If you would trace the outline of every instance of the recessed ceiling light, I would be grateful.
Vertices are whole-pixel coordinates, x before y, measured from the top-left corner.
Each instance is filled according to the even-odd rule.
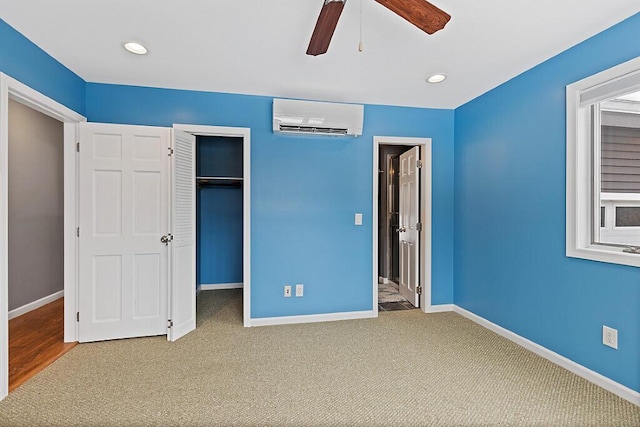
[[[140,55],[144,55],[148,52],[146,48],[141,44],[136,42],[128,42],[124,44],[124,48],[128,51],[134,54]]]
[[[440,74],[434,74],[427,78],[427,82],[430,83],[439,83],[443,81],[448,77],[444,74],[438,73]]]

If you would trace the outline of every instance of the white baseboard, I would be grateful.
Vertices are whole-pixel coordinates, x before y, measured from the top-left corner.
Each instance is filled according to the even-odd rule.
[[[525,348],[591,382],[640,407],[640,393],[608,378],[577,363],[546,348],[477,315],[458,306],[454,306],[454,311],[459,314]]]
[[[358,319],[373,318],[377,317],[372,309],[368,311],[346,312],[309,315],[275,317],[259,318],[251,318],[249,326],[265,326],[291,324],[310,323]]]
[[[64,295],[64,289],[55,293],[30,303],[24,305],[8,312],[8,319],[10,320],[24,314],[34,310],[52,302],[63,297]]]
[[[239,289],[243,288],[243,283],[223,283],[219,284],[202,284],[199,286],[199,290],[204,291],[212,290],[235,289]]]
[[[454,311],[454,307],[456,307],[452,304],[442,304],[440,305],[433,305],[426,307],[423,311],[426,313],[430,313],[449,312]]]

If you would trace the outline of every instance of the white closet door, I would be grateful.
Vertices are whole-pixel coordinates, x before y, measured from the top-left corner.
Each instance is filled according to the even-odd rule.
[[[419,281],[419,231],[418,226],[420,215],[419,192],[420,186],[418,162],[419,158],[419,147],[415,147],[400,155],[400,175],[399,182],[400,186],[399,203],[399,240],[400,250],[399,271],[400,279],[399,290],[402,296],[413,305],[417,307],[419,303],[418,285]]]
[[[173,239],[169,245],[170,251],[171,278],[170,317],[172,325],[169,330],[168,339],[174,341],[195,329],[196,318],[195,229],[195,153],[196,139],[194,135],[174,129],[172,141],[173,149],[171,173],[172,181],[171,185],[172,197],[171,203]]]
[[[169,129],[165,128],[86,123],[80,125],[79,242],[79,338],[80,342],[167,334],[168,248],[160,239],[168,230],[169,196]]]

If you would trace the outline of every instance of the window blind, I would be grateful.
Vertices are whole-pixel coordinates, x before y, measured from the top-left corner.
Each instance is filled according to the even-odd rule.
[[[612,112],[602,112],[601,142],[601,186],[602,192],[621,193],[640,193],[640,114],[631,114]]]

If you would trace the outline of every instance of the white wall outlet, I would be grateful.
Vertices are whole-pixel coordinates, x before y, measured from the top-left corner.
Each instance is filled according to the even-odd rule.
[[[355,225],[362,225],[363,223],[363,214],[361,213],[356,213],[355,216]]]
[[[292,286],[290,285],[285,285],[284,288],[284,297],[291,297],[292,290]]]
[[[302,284],[296,284],[295,293],[296,297],[302,297],[304,292],[303,287],[304,289],[304,285]]]
[[[618,330],[603,325],[603,344],[607,346],[611,347],[618,350]]]

